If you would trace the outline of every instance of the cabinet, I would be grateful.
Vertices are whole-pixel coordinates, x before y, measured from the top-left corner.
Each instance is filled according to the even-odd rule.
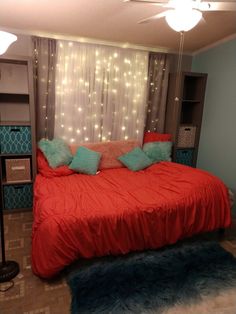
[[[207,74],[203,73],[182,72],[179,78],[179,87],[177,92],[176,90],[177,74],[170,74],[169,80],[166,112],[165,125],[165,132],[172,134],[173,142],[173,161],[195,167],[196,165],[201,127],[206,85],[207,81]]]
[[[33,72],[31,59],[22,57],[21,59],[13,58],[0,58],[0,183],[1,187],[0,200],[0,205],[3,210],[8,212],[17,211],[28,210],[32,209],[33,199],[33,184],[36,173],[36,153],[35,130],[35,115],[33,85]]]

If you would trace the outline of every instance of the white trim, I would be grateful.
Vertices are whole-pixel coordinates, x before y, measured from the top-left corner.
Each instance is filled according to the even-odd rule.
[[[120,42],[114,42],[106,40],[102,40],[93,38],[74,36],[63,34],[58,34],[47,32],[38,31],[34,31],[22,29],[14,29],[3,27],[0,26],[1,30],[2,30],[14,33],[20,35],[25,35],[43,37],[64,40],[74,41],[84,43],[98,44],[103,45],[114,46],[122,48],[127,48],[140,50],[152,52],[156,52],[171,53],[176,54],[179,53],[175,50],[165,47],[159,47],[145,46],[128,43]],[[187,51],[185,54],[189,54]]]
[[[197,50],[192,53],[192,56],[194,56],[198,54],[208,50],[222,44],[234,39],[236,39],[236,33],[233,34],[228,36],[223,38],[224,39],[221,39],[209,45],[205,46],[204,47]]]

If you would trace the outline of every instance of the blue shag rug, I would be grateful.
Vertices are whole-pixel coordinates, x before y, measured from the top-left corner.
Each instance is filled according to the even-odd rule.
[[[72,298],[71,311],[72,314],[90,314],[94,313],[99,314],[120,314],[161,313],[167,309],[177,304],[187,304],[201,300],[203,296],[216,295],[223,290],[236,286],[236,260],[230,253],[226,251],[216,242],[204,242],[202,243],[189,243],[178,246],[169,247],[165,249],[154,251],[149,251],[118,257],[98,259],[84,266],[68,275],[68,283],[71,289]]]

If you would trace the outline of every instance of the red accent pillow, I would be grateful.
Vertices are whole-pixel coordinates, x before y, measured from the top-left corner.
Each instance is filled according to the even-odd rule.
[[[171,141],[171,134],[164,134],[153,132],[145,132],[144,137],[143,143],[154,142],[166,142]]]
[[[51,168],[48,163],[43,153],[38,149],[37,150],[37,162],[38,172],[42,175],[46,177],[55,177],[71,175],[71,174],[75,173],[73,170],[69,169],[67,165],[56,167],[58,168]]]

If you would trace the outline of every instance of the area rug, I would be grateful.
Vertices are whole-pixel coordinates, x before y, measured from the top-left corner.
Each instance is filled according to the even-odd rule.
[[[132,254],[120,257],[100,259],[83,266],[69,275],[68,280],[72,295],[71,314],[77,314],[103,313],[106,314],[136,314],[165,313],[171,307],[199,302],[206,296],[216,296],[222,291],[236,287],[236,260],[230,253],[226,251],[216,242],[205,242],[201,243],[186,243],[181,245],[169,247],[165,249]]]

